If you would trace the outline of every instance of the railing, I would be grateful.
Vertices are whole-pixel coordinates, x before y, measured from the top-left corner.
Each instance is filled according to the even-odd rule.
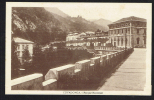
[[[100,46],[95,46],[94,49],[97,50],[124,50],[126,48],[124,47],[112,47]]]

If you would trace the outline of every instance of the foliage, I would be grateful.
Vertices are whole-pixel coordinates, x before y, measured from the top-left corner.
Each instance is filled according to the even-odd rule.
[[[63,74],[61,77],[59,77],[57,81],[58,83],[57,82],[58,86],[58,89],[63,89],[67,90],[70,89],[74,89],[75,88],[75,84],[76,78],[74,77],[75,76],[68,73]]]
[[[27,69],[28,68],[29,68],[31,64],[30,59],[31,61],[31,57],[28,49],[26,47],[23,52],[23,53],[22,57],[23,63],[22,67]]]
[[[15,75],[16,76],[18,69],[18,67],[19,69],[21,65],[19,60],[17,56],[16,47],[17,47],[14,41],[15,40],[12,40],[11,45],[11,77],[12,79]]]
[[[23,38],[30,40],[34,42],[42,45],[47,44],[52,41],[59,40],[57,41],[62,41],[66,40],[66,34],[70,31],[76,31],[81,32],[90,31],[94,31],[98,29],[98,28],[101,29],[102,27],[89,21],[88,21],[81,17],[74,17],[64,18],[60,16],[56,15],[56,18],[55,15],[45,10],[44,8],[40,7],[13,7],[12,10],[12,32],[13,32],[15,36]]]
[[[22,58],[24,61],[25,62],[29,62],[30,58],[31,59],[29,51],[26,47],[23,52],[23,54]]]
[[[93,55],[88,52],[86,51],[88,50],[71,50],[63,48],[59,48],[56,50],[55,50],[51,47],[45,50],[46,51],[41,51],[40,47],[37,47],[37,45],[34,49],[34,53],[33,57],[32,66],[36,70],[43,73],[44,74],[46,74],[48,70],[52,68],[61,66],[66,64],[73,63],[74,63],[80,60],[88,59],[93,56]]]

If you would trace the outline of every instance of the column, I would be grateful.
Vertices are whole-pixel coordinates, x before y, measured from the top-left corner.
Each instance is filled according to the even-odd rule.
[[[130,45],[130,39],[128,34],[127,36],[127,47],[131,46]]]
[[[130,47],[132,47],[131,34],[132,36],[132,27],[131,29],[132,23],[130,21]]]
[[[123,38],[123,45],[125,48],[126,43],[125,45],[125,35]]]
[[[112,44],[114,47],[114,38],[112,36]]]
[[[121,36],[119,36],[119,46],[121,46]]]

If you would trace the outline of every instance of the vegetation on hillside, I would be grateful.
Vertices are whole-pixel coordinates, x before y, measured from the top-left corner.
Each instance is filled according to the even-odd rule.
[[[42,7],[13,7],[12,10],[12,34],[13,32],[15,37],[16,36],[29,40],[30,40],[38,44],[46,44],[52,41],[59,40],[65,41],[67,33],[71,31],[71,32],[75,31],[79,32],[90,31],[96,31],[97,29],[101,29],[102,27],[98,25],[86,20],[80,16],[76,17],[72,17],[66,18],[60,16],[47,11]]]

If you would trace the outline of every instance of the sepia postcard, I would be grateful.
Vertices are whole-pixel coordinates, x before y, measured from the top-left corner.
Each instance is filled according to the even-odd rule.
[[[152,23],[152,3],[106,3],[102,2],[96,3],[79,3],[41,2],[6,2],[6,43],[5,88],[5,94],[31,94],[54,95],[60,94],[61,95],[151,95],[152,84],[151,83],[151,61]]]

